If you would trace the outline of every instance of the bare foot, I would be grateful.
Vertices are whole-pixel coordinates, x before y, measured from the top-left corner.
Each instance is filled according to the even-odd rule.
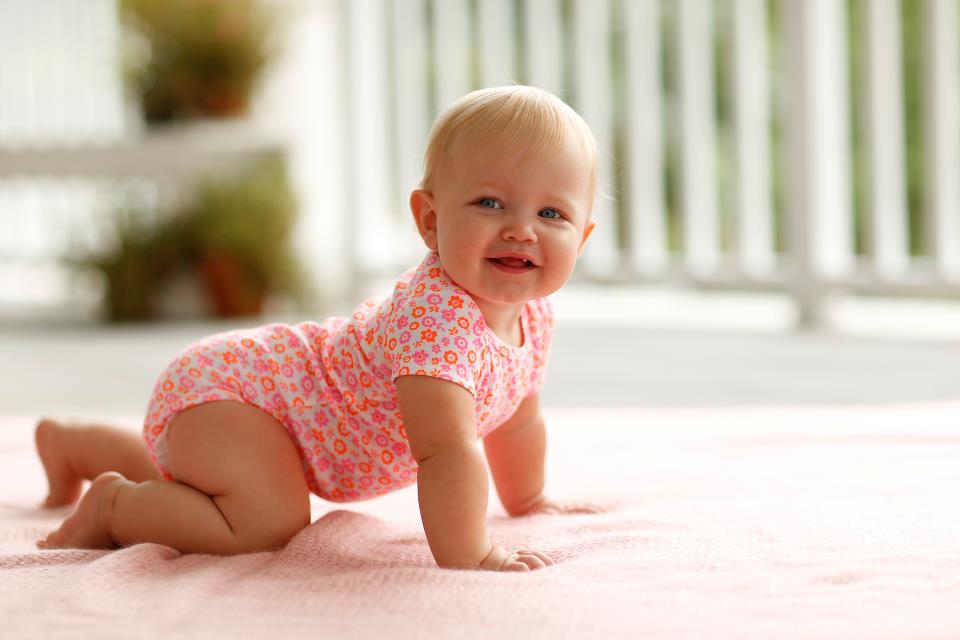
[[[42,506],[46,508],[53,508],[72,504],[77,501],[81,493],[83,479],[70,468],[67,458],[62,436],[67,427],[60,423],[49,419],[45,419],[40,421],[35,431],[35,438],[37,450],[47,476],[49,488],[49,493]]]
[[[97,477],[81,500],[75,512],[61,524],[60,528],[50,534],[43,540],[37,541],[37,546],[42,549],[59,548],[77,548],[96,549],[111,548],[115,545],[108,532],[108,515],[117,491],[122,483],[127,482],[121,474],[114,472],[105,472]]]

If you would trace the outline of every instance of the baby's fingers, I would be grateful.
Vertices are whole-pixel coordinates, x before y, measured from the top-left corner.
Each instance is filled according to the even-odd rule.
[[[542,568],[553,565],[554,561],[548,556],[540,552],[529,550],[522,550],[518,552],[518,560],[531,570]]]

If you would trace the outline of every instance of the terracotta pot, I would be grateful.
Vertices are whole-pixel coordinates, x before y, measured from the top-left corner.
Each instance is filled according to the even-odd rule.
[[[251,277],[249,270],[242,262],[226,252],[214,251],[207,251],[202,256],[199,267],[206,291],[211,301],[215,314],[219,317],[252,316],[261,314],[264,304],[266,289],[256,278]]]

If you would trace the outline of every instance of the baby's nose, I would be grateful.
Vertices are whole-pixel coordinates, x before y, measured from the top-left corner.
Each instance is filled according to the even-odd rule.
[[[526,221],[517,220],[513,220],[507,223],[503,230],[503,239],[521,242],[535,242],[537,237],[532,224]]]

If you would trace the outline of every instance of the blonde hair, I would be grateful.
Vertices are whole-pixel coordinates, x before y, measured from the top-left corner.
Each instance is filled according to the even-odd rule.
[[[458,99],[438,117],[430,133],[424,158],[424,175],[418,188],[432,190],[439,166],[459,137],[465,136],[478,144],[516,151],[520,153],[557,151],[563,147],[569,135],[573,135],[591,165],[591,203],[599,190],[599,152],[594,136],[581,116],[564,102],[549,92],[530,86],[515,85],[476,90]]]

